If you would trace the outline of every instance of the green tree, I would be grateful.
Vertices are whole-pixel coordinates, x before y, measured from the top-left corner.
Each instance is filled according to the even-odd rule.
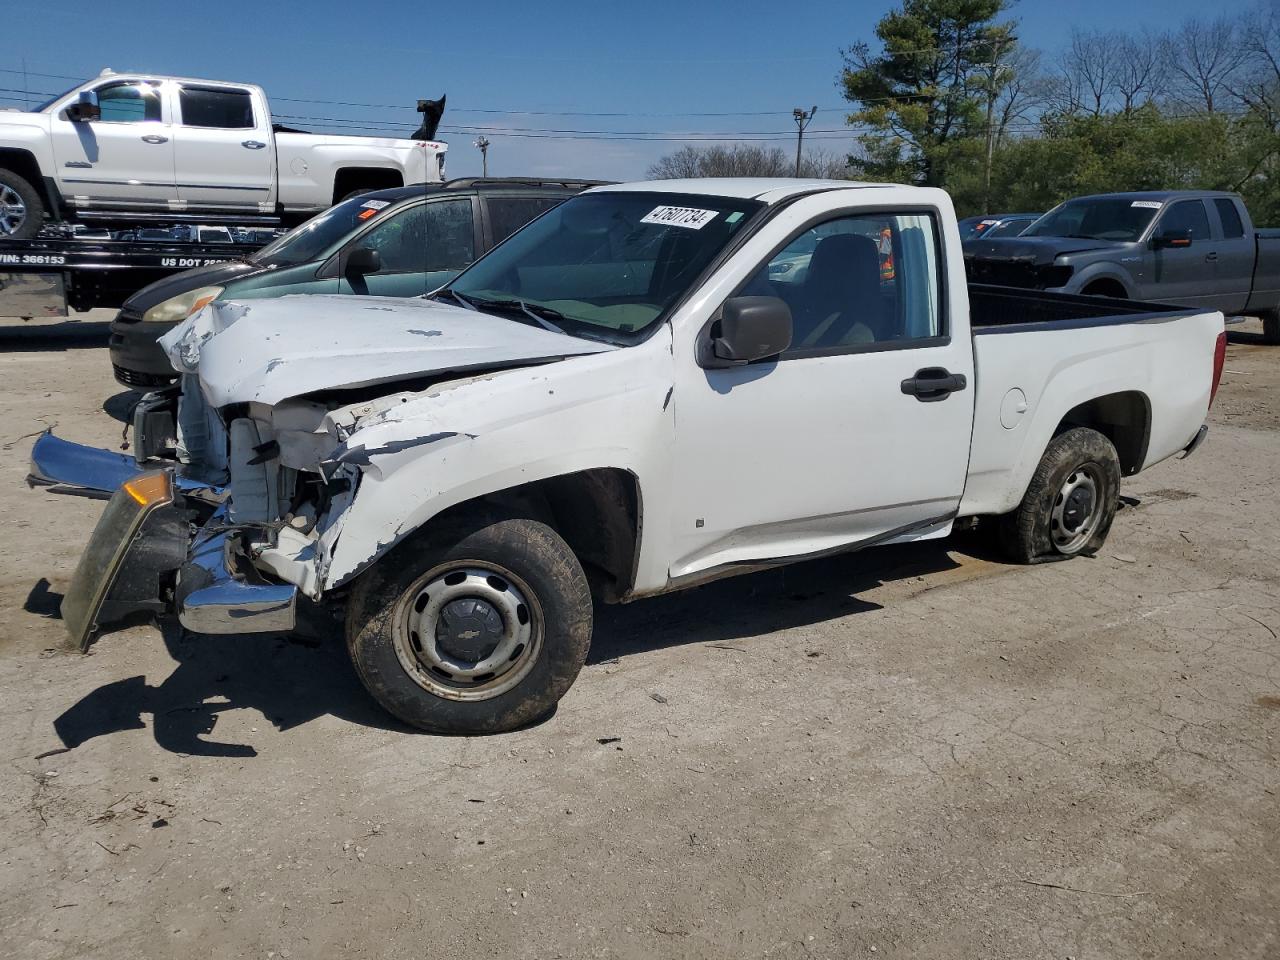
[[[883,49],[875,55],[867,43],[858,43],[843,52],[844,66],[838,82],[846,98],[859,107],[846,118],[849,123],[871,128],[859,137],[860,153],[849,158],[852,169],[869,179],[910,182],[936,186],[945,185],[949,168],[981,163],[988,113],[986,108],[992,93],[992,66],[1013,52],[1012,24],[994,21],[1008,7],[1008,0],[904,0],[902,7],[885,15],[876,26],[876,35]]]

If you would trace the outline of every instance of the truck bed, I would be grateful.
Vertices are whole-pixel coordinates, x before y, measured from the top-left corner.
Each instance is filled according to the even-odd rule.
[[[1191,308],[1129,300],[1053,293],[1038,290],[970,283],[969,287],[970,321],[975,334],[1016,326],[1020,330],[1103,326],[1136,322],[1165,315],[1182,315],[1193,312]]]
[[[1203,422],[1212,386],[1216,340],[1223,329],[1223,316],[1215,310],[971,284],[969,290],[976,373],[974,428],[968,479],[960,515],[1001,514],[1016,507],[1041,456],[1063,419],[1079,408],[1083,419],[1103,423],[1116,446],[1126,476],[1173,455],[1191,443]]]

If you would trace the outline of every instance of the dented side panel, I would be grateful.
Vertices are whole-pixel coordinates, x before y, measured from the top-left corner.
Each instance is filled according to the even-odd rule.
[[[419,395],[395,397],[362,420],[326,462],[326,470],[360,471],[354,499],[342,519],[322,537],[324,589],[341,585],[438,514],[456,504],[551,477],[604,467],[626,470],[640,480],[646,525],[641,537],[636,591],[657,589],[666,583],[664,523],[649,521],[667,513],[674,414],[667,401],[672,387],[670,332],[665,326],[651,339],[636,347],[439,386]]]

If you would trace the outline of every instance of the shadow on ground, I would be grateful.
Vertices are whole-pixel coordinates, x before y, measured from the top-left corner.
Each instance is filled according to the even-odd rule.
[[[178,667],[156,686],[140,675],[108,683],[88,694],[53,721],[66,751],[97,737],[146,727],[143,717],[150,714],[156,743],[171,752],[210,757],[254,757],[254,746],[210,740],[221,712],[251,708],[284,732],[328,714],[369,727],[414,733],[382,710],[361,686],[347,654],[339,620],[318,608],[302,610],[299,632],[289,636],[209,636],[189,634],[169,620],[161,628],[162,639]],[[958,539],[888,548],[813,561],[713,583],[683,592],[623,606],[599,606],[589,664],[682,644],[725,643],[878,609],[879,605],[858,599],[857,594],[886,582],[904,580],[960,568],[948,551],[959,549],[978,560],[991,558],[985,539],[970,535]],[[61,598],[43,579],[34,586],[25,605],[29,612],[55,619]],[[125,637],[107,635],[100,643],[129,642]]]

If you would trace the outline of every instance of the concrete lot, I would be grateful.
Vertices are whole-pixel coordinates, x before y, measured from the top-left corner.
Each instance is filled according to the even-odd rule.
[[[0,331],[0,721],[6,761],[0,792],[0,953],[14,958],[497,957],[1263,958],[1280,956],[1280,349],[1257,345],[1256,324],[1235,329],[1208,442],[1191,460],[1168,462],[1124,485],[1128,502],[1098,558],[1024,569],[999,563],[977,538],[875,552],[715,584],[684,594],[601,612],[591,661],[553,718],[524,732],[482,739],[437,738],[400,729],[359,688],[334,625],[319,624],[310,638],[198,638],[142,626],[106,635],[86,658],[66,651],[56,606],[102,503],[23,486],[31,435],[51,424],[72,440],[117,445],[130,398],[110,379],[102,323]]]

